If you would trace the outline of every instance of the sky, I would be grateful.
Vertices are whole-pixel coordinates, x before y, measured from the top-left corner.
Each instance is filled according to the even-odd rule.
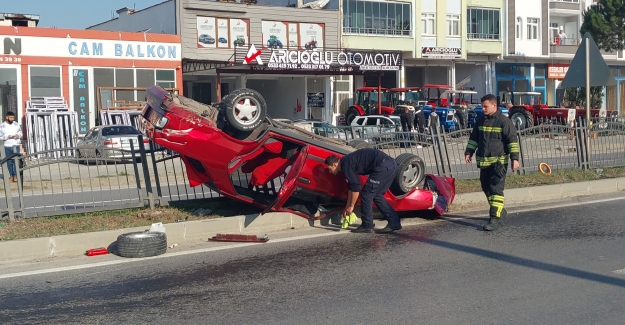
[[[19,0],[15,1],[1,0],[0,12],[5,13],[35,14],[40,16],[39,27],[50,27],[76,29],[82,29],[111,19],[111,13],[117,15],[115,11],[124,7],[133,8],[140,10],[145,8],[166,1],[164,0],[107,0],[103,1],[95,0]]]

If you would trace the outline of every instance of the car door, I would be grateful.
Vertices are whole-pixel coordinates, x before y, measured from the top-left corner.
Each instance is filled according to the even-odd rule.
[[[300,173],[308,155],[309,145],[305,145],[299,152],[297,157],[290,170],[282,183],[275,200],[267,205],[263,212],[260,214],[264,214],[274,209],[278,210],[290,195],[295,187],[295,183]]]

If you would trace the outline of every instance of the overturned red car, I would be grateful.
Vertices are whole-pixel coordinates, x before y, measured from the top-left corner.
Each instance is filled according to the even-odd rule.
[[[169,93],[158,86],[152,86],[146,90],[146,104],[142,114],[148,137],[157,144],[177,152],[185,164],[190,186],[204,185],[224,196],[264,208],[264,213],[271,211],[291,212],[306,218],[317,219],[344,208],[347,197],[347,183],[341,173],[333,175],[325,167],[324,160],[331,154],[342,156],[357,150],[347,144],[311,133],[299,128],[273,120],[266,115],[267,107],[263,97],[256,91],[249,89],[239,89],[232,92],[218,104],[206,105],[178,95]],[[385,195],[391,206],[399,212],[404,211],[436,210],[441,216],[455,197],[455,179],[424,174],[424,162],[417,156],[405,153],[397,157],[399,172],[391,188]],[[416,187],[423,182],[422,188]]]

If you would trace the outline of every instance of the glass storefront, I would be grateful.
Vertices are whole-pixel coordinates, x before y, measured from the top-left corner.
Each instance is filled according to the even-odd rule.
[[[17,68],[8,68],[2,67],[0,70],[0,110],[3,118],[8,111],[16,113],[18,112],[18,84],[17,77],[18,75]]]

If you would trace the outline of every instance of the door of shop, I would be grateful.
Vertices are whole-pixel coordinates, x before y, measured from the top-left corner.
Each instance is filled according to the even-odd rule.
[[[22,81],[17,79],[22,75],[18,73],[19,66],[15,67],[11,66],[4,66],[0,68],[0,110],[3,118],[9,110],[16,113],[16,119],[19,119],[21,115],[18,104],[21,100],[19,97],[21,92],[17,90]]]
[[[212,96],[212,84],[207,82],[194,82],[192,90],[192,97],[196,101],[206,104],[211,104]]]

